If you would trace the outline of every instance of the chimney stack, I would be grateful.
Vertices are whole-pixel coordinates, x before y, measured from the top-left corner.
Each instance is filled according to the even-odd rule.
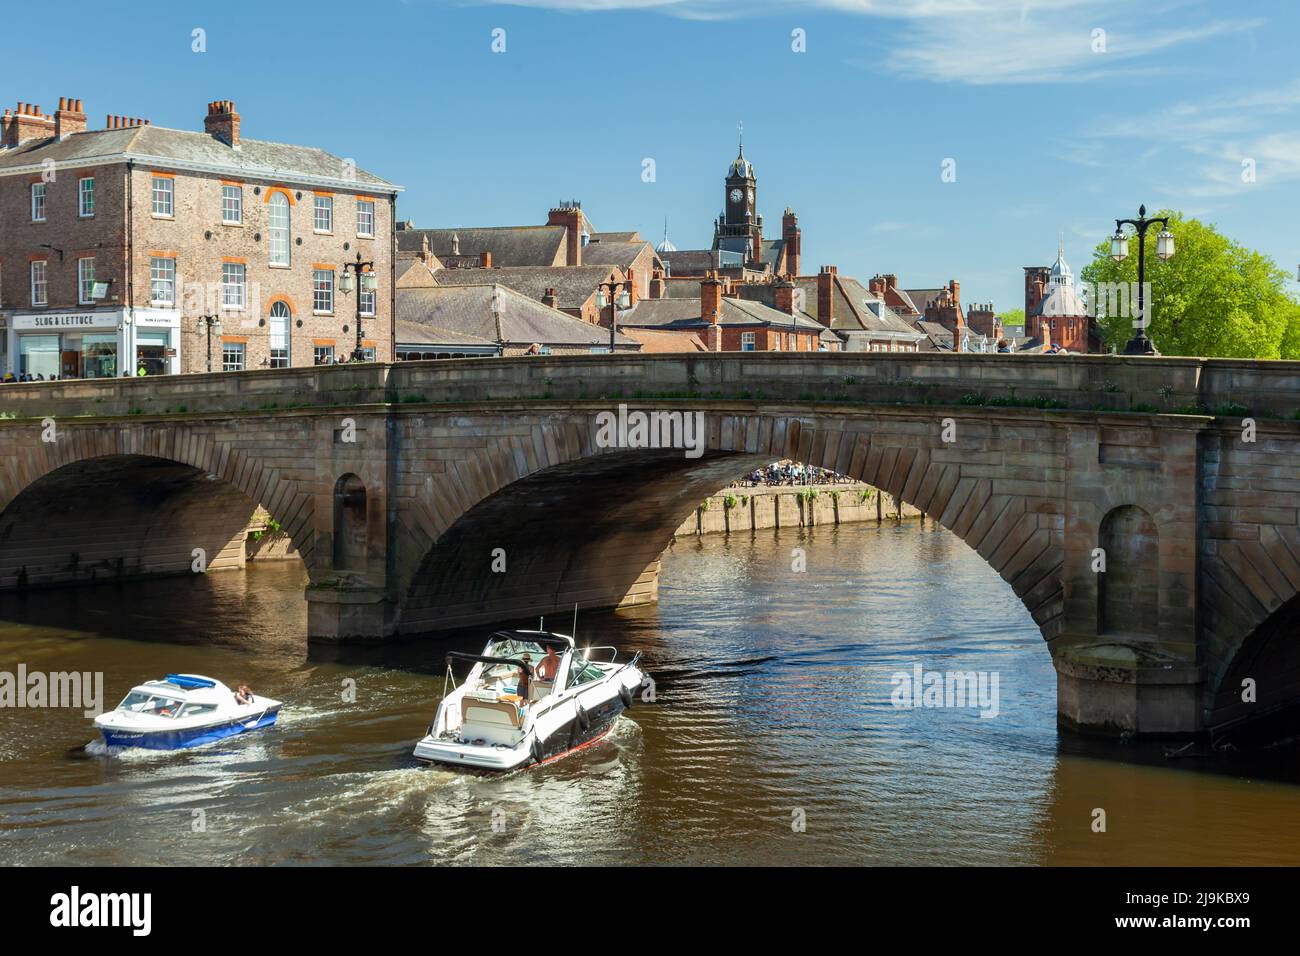
[[[550,209],[548,217],[548,225],[563,225],[567,228],[566,245],[566,260],[563,264],[567,266],[580,266],[582,262],[582,253],[583,213],[579,204],[575,201]]]
[[[837,276],[837,266],[822,266],[817,277],[817,319],[823,326],[830,328],[834,318],[834,300],[835,284]]]
[[[801,266],[801,231],[798,226],[797,217],[793,210],[787,207],[784,213],[782,223],[782,234],[787,252],[787,271],[790,276],[799,276]]]
[[[4,146],[16,146],[28,141],[45,138],[55,135],[55,123],[52,118],[42,114],[39,105],[19,102],[15,111],[5,110],[2,142]]]
[[[545,290],[541,300],[543,304],[553,309],[558,309],[558,294],[557,289],[548,286]]]
[[[795,285],[788,277],[784,277],[774,285],[774,308],[789,315],[795,315]]]
[[[84,132],[87,126],[87,117],[82,108],[82,100],[73,98],[61,97],[59,103],[59,107],[55,115],[55,134],[61,141],[64,137],[77,133]]]
[[[720,318],[721,301],[723,294],[723,283],[716,272],[711,272],[701,282],[701,318],[715,327],[719,324]]]
[[[490,251],[482,251],[479,257],[480,263],[479,261],[480,268],[490,270],[492,267],[492,255]]]
[[[666,283],[663,270],[658,269],[654,269],[652,273],[652,277],[649,284],[648,294],[651,299],[660,299],[664,298],[666,290]]]
[[[208,103],[208,112],[204,122],[204,131],[229,146],[238,147],[240,140],[240,116],[235,110],[235,104],[229,100],[219,100]]]

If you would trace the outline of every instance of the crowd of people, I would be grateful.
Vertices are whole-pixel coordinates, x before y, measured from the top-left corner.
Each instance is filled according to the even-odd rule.
[[[844,476],[830,470],[806,465],[790,461],[783,461],[770,464],[764,468],[757,469],[743,480],[733,483],[733,487],[786,486],[843,484],[853,483],[853,479]]]

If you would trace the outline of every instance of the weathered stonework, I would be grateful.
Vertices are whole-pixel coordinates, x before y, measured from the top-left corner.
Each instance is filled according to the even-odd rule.
[[[874,485],[953,531],[1007,581],[1035,620],[1058,667],[1058,708],[1063,726],[1113,733],[1192,733],[1300,699],[1300,663],[1294,625],[1300,614],[1300,422],[1259,417],[1251,443],[1239,418],[1125,411],[1162,402],[1172,408],[1250,400],[1259,415],[1288,415],[1300,402],[1300,365],[1141,359],[778,354],[759,356],[589,356],[417,363],[118,381],[3,386],[0,399],[15,417],[0,424],[0,588],[67,583],[113,573],[187,572],[189,546],[200,535],[215,539],[261,504],[281,526],[309,569],[310,636],[316,640],[366,639],[655,600],[659,554],[703,498],[772,460],[792,459]],[[598,447],[596,420],[622,402],[639,409],[700,411],[705,424],[702,452]],[[155,491],[113,498],[117,523],[51,504],[92,469],[98,480]],[[1035,397],[1070,408],[1002,407],[961,403],[971,393]],[[1237,686],[1247,677],[1259,685],[1256,704],[1242,703]],[[135,539],[120,530],[144,523],[158,530]],[[1107,572],[1092,570],[1104,541]],[[51,416],[58,440],[41,441]],[[506,570],[491,567],[500,548]]]

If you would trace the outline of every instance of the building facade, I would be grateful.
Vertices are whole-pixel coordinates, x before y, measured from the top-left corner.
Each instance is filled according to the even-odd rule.
[[[63,98],[53,118],[27,103],[5,112],[0,139],[0,313],[4,322],[3,371],[42,379],[185,373],[312,365],[345,357],[355,350],[358,306],[365,357],[391,360],[393,347],[394,210],[397,187],[321,150],[242,138],[240,117],[230,100],[209,103],[202,132],[166,129],[135,118],[108,116],[104,128],[90,131],[80,100]],[[375,278],[345,290],[344,271],[359,255]]]

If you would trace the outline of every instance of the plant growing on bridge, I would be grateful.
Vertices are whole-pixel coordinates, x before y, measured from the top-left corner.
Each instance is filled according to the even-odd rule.
[[[871,489],[862,489],[858,494],[859,503],[865,503],[874,498],[874,494]]]
[[[798,494],[800,498],[806,502],[810,503],[818,497],[820,493],[818,488],[808,486],[801,488]]]
[[[738,499],[736,495],[728,492],[723,499],[724,509],[729,511],[737,507],[738,503]]]
[[[699,507],[699,511],[706,512],[710,509],[711,499],[707,498],[701,502]]]

